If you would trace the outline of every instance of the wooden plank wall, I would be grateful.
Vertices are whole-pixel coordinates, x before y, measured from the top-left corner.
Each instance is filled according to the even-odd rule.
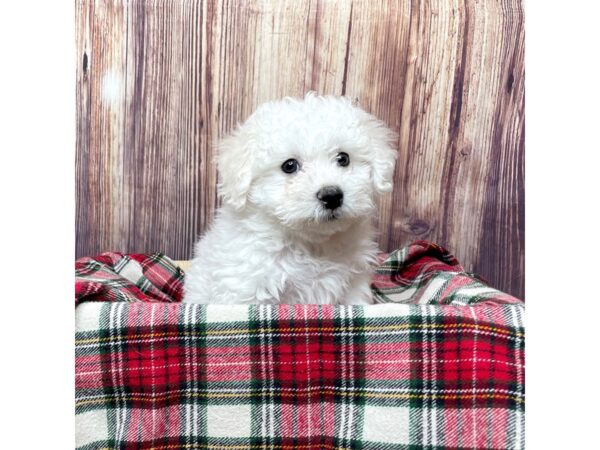
[[[282,1],[250,0],[77,0],[77,9],[77,257],[112,250],[128,252],[164,252],[175,259],[189,259],[193,241],[209,224],[217,204],[213,142],[249,115],[259,103],[284,96],[302,96],[306,91],[350,96],[400,133],[395,192],[381,202],[379,222],[381,248],[389,250],[417,239],[427,239],[448,247],[466,266],[502,289],[524,298],[524,32],[521,0],[286,0]]]

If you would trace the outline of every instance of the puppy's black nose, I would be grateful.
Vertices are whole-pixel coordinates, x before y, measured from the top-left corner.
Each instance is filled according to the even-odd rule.
[[[320,200],[327,209],[333,210],[337,208],[342,205],[343,201],[343,193],[341,189],[337,186],[325,186],[318,191],[316,195],[319,200]]]

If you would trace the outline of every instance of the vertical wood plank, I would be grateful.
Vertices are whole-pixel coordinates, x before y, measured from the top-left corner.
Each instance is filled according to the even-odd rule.
[[[308,34],[306,42],[307,50],[304,65],[306,69],[303,88],[304,92],[312,91],[334,95],[344,95],[347,72],[347,61],[349,46],[349,40],[351,33],[351,20],[353,4],[349,1],[311,0],[309,14],[307,20]]]
[[[128,243],[127,229],[122,226],[130,212],[123,208],[124,201],[123,196],[124,190],[122,174],[124,153],[123,138],[123,128],[125,124],[124,95],[126,39],[126,10],[123,1],[94,1],[83,0],[77,2],[77,12],[80,19],[77,33],[78,41],[77,89],[76,94],[78,108],[76,165],[77,191],[77,224],[83,224],[82,234],[77,241],[76,249],[78,256],[92,250],[96,252],[126,248]]]
[[[214,208],[215,172],[208,162],[208,141],[202,109],[205,101],[204,66],[202,46],[202,10],[199,2],[148,2],[141,0],[133,0],[129,4],[126,102],[128,106],[126,127],[124,131],[127,154],[124,177],[128,194],[129,244],[128,249],[140,252],[162,251],[177,258],[187,254],[190,241],[196,238],[198,230],[207,227]]]

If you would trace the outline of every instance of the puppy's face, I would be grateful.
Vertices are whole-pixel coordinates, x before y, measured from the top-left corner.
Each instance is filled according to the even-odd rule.
[[[343,98],[319,97],[309,94],[304,100],[286,99],[261,105],[249,119],[230,136],[224,139],[219,146],[220,193],[225,201],[237,209],[250,208],[258,209],[289,229],[305,232],[312,230],[321,234],[330,234],[345,229],[354,221],[374,215],[374,194],[391,190],[394,165],[396,153],[393,146],[396,136],[379,121]]]

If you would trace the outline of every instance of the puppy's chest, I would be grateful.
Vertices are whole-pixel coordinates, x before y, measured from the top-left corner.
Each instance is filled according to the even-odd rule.
[[[277,268],[282,271],[283,286],[281,292],[280,302],[285,304],[302,303],[333,304],[339,302],[346,292],[355,274],[351,269],[349,262],[315,256],[301,251],[289,251],[278,259]]]

